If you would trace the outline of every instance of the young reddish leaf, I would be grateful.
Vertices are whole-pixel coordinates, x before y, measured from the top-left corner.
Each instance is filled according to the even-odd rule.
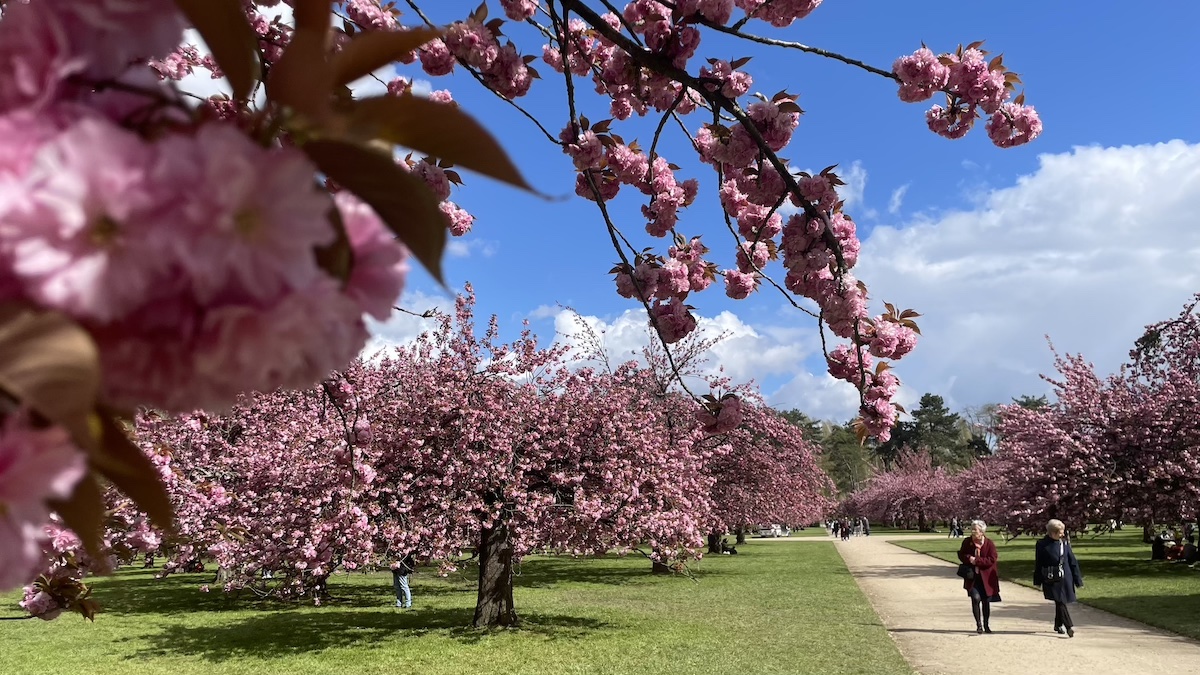
[[[327,246],[316,248],[315,254],[318,265],[332,276],[343,282],[347,282],[353,269],[354,259],[353,251],[339,209],[331,204],[328,217],[336,232],[336,240]]]
[[[83,448],[94,447],[96,439],[89,420],[96,403],[101,377],[97,348],[87,332],[60,314],[38,310],[16,303],[0,304],[0,388],[69,432],[76,444]]]
[[[741,67],[750,61],[752,57],[746,56],[748,57],[742,57],[730,62],[731,69],[735,70]]]
[[[235,100],[243,100],[248,97],[260,72],[258,46],[258,39],[248,22],[240,0],[175,0],[175,4],[199,33],[211,50],[215,60],[230,83]]]
[[[487,5],[485,0],[472,13],[469,18],[473,22],[481,24],[487,19],[488,13]]]
[[[887,310],[889,315],[896,315],[896,310],[895,306],[888,302],[885,302],[884,305]]]
[[[110,413],[104,411],[100,416],[102,435],[98,449],[91,456],[91,461],[96,470],[127,496],[161,529],[168,532],[174,532],[174,519],[171,504],[156,467],[144,453],[131,440],[119,421]]]
[[[455,164],[527,190],[533,191],[505,152],[491,134],[473,119],[457,107],[414,96],[398,97],[375,97],[356,102],[351,109],[349,129],[366,133],[368,137],[381,139],[450,161]]]
[[[777,105],[780,112],[789,113],[803,114],[804,112],[800,106],[793,101],[785,100]]]
[[[334,72],[331,65],[326,59],[326,29],[301,28],[298,24],[287,47],[270,71],[267,82],[268,97],[272,102],[287,106],[302,114],[312,121],[323,125],[329,118],[331,110],[330,98],[334,87]]]
[[[63,521],[80,539],[88,553],[98,559],[102,557],[102,539],[105,510],[102,492],[93,474],[88,473],[76,485],[71,496],[64,500],[51,500],[48,505],[61,517]]]
[[[423,181],[398,167],[389,154],[381,153],[367,146],[336,140],[315,140],[302,145],[302,149],[324,174],[366,202],[438,281],[442,283],[441,258],[445,245],[447,224],[434,196]]]
[[[420,27],[412,29],[399,31],[375,31],[363,33],[347,43],[332,59],[333,81],[336,85],[347,84],[376,70],[400,59],[414,50],[443,34],[444,30],[428,27]]]
[[[910,309],[906,309],[899,314],[899,317],[902,318],[918,317],[922,315],[914,310]]]

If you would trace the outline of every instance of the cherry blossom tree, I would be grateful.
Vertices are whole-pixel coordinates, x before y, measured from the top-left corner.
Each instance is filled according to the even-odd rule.
[[[705,465],[705,471],[714,481],[712,497],[714,512],[708,539],[709,553],[719,552],[720,534],[747,526],[768,523],[802,524],[817,520],[833,508],[833,483],[819,465],[820,450],[813,440],[804,437],[799,428],[761,401],[744,394],[737,400],[741,419],[736,427],[711,437],[710,441],[720,444]]]
[[[1039,532],[1048,518],[1058,518],[1074,528],[1112,519],[1141,523],[1148,530],[1153,523],[1194,518],[1200,491],[1200,382],[1197,378],[1197,324],[1195,299],[1174,319],[1151,325],[1132,350],[1130,363],[1106,378],[1097,374],[1093,365],[1076,355],[1056,358],[1057,378],[1046,378],[1054,387],[1057,401],[1037,409],[1006,405],[1000,412],[998,453],[968,472],[969,499],[978,503],[995,521],[1004,523],[1014,532]]]
[[[920,531],[928,531],[931,520],[948,519],[958,512],[959,479],[950,475],[943,467],[934,467],[928,449],[903,449],[898,455],[892,470],[878,473],[870,479],[865,487],[850,495],[840,506],[843,511],[883,522],[902,521],[907,525],[915,520]]]

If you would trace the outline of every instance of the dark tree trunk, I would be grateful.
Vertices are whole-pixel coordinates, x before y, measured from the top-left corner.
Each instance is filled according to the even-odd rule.
[[[927,532],[930,530],[928,521],[927,521],[925,513],[923,511],[918,514],[918,530],[921,532]]]
[[[707,550],[709,554],[717,554],[721,553],[720,541],[723,533],[715,532],[710,532],[707,537],[707,543],[708,545]]]
[[[501,522],[492,527],[481,530],[478,557],[480,565],[477,602],[472,625],[478,628],[502,626],[514,626],[519,622],[514,608],[512,576],[512,547],[509,539],[507,526]]]
[[[670,566],[658,561],[652,561],[652,574],[659,575],[669,575],[674,573],[674,571]]]
[[[746,533],[747,529],[746,526],[742,526],[737,529],[736,536],[736,544],[746,544]]]
[[[1143,539],[1144,543],[1152,543],[1154,536],[1154,524],[1152,520],[1151,521],[1143,525]]]

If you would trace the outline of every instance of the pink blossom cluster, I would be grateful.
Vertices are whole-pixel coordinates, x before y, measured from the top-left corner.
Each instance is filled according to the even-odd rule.
[[[710,66],[701,67],[700,72],[701,79],[711,81],[710,90],[719,91],[722,95],[732,99],[737,99],[747,94],[753,83],[753,79],[748,73],[738,70],[727,61],[722,59],[710,59]]]
[[[512,42],[501,44],[497,30],[476,20],[455,22],[446,31],[445,36],[426,44],[418,50],[421,64],[426,73],[432,76],[442,76],[450,74],[458,61],[480,74],[485,84],[492,90],[509,99],[515,99],[527,94],[535,75]]]
[[[18,587],[35,576],[43,563],[42,541],[45,537],[43,529],[50,516],[45,501],[51,499],[61,499],[69,496],[75,484],[85,474],[85,458],[74,446],[65,431],[57,427],[37,428],[26,413],[13,413],[8,415],[0,429],[0,589],[6,590]]]
[[[169,61],[182,36],[185,20],[170,0],[31,1],[6,4],[0,32],[0,140],[0,298],[60,312],[88,330],[99,351],[104,403],[126,410],[146,405],[175,411],[227,406],[243,391],[309,386],[352,358],[367,341],[363,313],[386,319],[404,284],[406,252],[373,212],[347,193],[334,200],[316,184],[317,170],[298,149],[274,140],[253,139],[239,125],[192,115],[145,64],[159,58],[173,77],[188,72],[190,60]],[[0,549],[20,559],[2,568],[23,578],[3,578],[0,588],[27,580],[48,498],[66,498],[83,473],[82,462],[58,428],[35,432],[14,415],[4,429],[13,461],[0,464],[0,482],[24,487],[0,498],[7,523]],[[327,213],[337,205],[355,261],[345,280],[324,266],[318,254],[339,237]],[[127,37],[132,25],[138,26],[138,40]],[[34,457],[27,456],[38,443],[46,446]],[[153,548],[147,532],[140,543]],[[37,466],[42,475],[22,473]]]
[[[1032,106],[1020,105],[1006,102],[989,117],[986,127],[989,137],[995,145],[1002,148],[1015,147],[1029,142],[1040,136],[1043,126],[1042,122]]]
[[[513,21],[523,21],[534,16],[538,8],[538,4],[537,0],[500,0],[500,3],[505,12],[506,16]]]
[[[696,321],[685,302],[690,293],[702,291],[709,287],[716,276],[715,266],[702,258],[708,250],[697,237],[688,242],[670,246],[666,260],[652,254],[638,254],[633,268],[623,263],[613,268],[618,292],[624,297],[655,302],[651,310],[652,321],[665,341],[672,343],[682,339],[697,327]]]
[[[956,52],[936,56],[924,45],[911,55],[898,58],[893,65],[893,72],[900,83],[899,96],[904,102],[918,102],[927,100],[940,90],[946,92],[947,106],[935,105],[926,113],[927,126],[937,134],[953,139],[963,137],[973,126],[980,110],[988,116],[987,133],[997,147],[1015,147],[1032,141],[1041,133],[1042,124],[1034,108],[1024,105],[1023,94],[1011,103],[1007,102],[1019,78],[1004,67],[1000,56],[986,62],[987,53],[978,47],[983,43],[976,43],[964,49],[960,46]]]
[[[697,410],[696,416],[704,432],[708,434],[721,434],[730,432],[737,428],[742,422],[742,400],[733,394],[728,394],[720,399],[711,401],[706,405]]]
[[[804,19],[810,14],[821,4],[822,0],[734,0],[734,4],[745,11],[747,16],[767,22],[776,27],[787,27],[797,20]]]

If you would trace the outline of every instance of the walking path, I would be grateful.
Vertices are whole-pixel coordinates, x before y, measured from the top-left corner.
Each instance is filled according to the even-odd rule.
[[[1070,606],[1077,634],[1071,639],[1053,632],[1054,605],[1043,598],[1040,590],[1001,581],[1002,603],[992,605],[991,624],[994,634],[976,634],[969,601],[953,564],[891,544],[887,540],[913,538],[907,535],[858,537],[835,544],[849,569],[909,664],[922,675],[1022,675],[1033,674],[1142,675],[1200,673],[1200,643],[1080,604]],[[1086,562],[1081,560],[1086,581]],[[830,541],[825,538],[809,538],[815,541]]]

